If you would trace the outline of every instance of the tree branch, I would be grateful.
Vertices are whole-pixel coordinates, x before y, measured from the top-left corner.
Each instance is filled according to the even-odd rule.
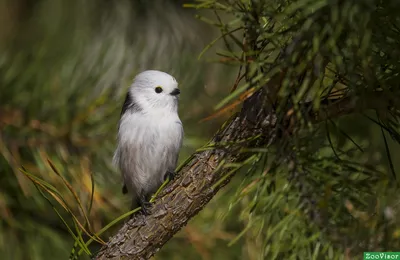
[[[260,133],[264,133],[263,137],[255,141],[241,142],[241,146],[237,145],[198,152],[194,154],[189,162],[182,168],[178,177],[172,182],[167,185],[153,205],[152,214],[147,216],[135,214],[131,220],[124,224],[117,234],[101,249],[96,259],[148,259],[153,255],[176,233],[211,200],[218,191],[229,182],[234,174],[231,168],[226,168],[222,166],[224,162],[241,162],[252,155],[240,153],[239,149],[246,146],[259,147],[269,145],[275,141],[275,123],[273,110],[266,111],[261,104],[265,99],[265,95],[262,90],[253,95],[243,106],[242,112],[237,114],[213,137],[213,142],[232,143],[250,138]],[[343,98],[337,101],[323,104],[318,114],[309,112],[315,122],[322,121],[326,119],[343,115],[362,109],[372,108],[379,104],[379,96],[374,96],[373,102],[360,104],[357,99]]]
[[[109,243],[98,254],[97,259],[147,259],[155,253],[194,216],[201,210],[226,183],[228,183],[233,174],[229,175],[220,183],[221,178],[231,170],[219,166],[223,160],[226,162],[236,162],[241,160],[243,156],[238,151],[238,149],[218,149],[208,150],[194,154],[189,162],[181,170],[179,176],[164,189],[154,204],[152,210],[152,214],[148,216],[137,214],[120,229],[117,235],[110,239]],[[237,115],[213,138],[213,141],[232,142],[245,139],[254,136],[254,129],[246,119],[243,119]]]

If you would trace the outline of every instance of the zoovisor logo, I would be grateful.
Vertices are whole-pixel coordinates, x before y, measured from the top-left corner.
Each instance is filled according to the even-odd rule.
[[[392,259],[396,259],[400,260],[400,252],[364,252],[364,260],[377,259],[386,259],[390,260]]]

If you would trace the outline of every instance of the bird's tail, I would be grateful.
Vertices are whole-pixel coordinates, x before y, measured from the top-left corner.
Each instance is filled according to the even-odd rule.
[[[124,184],[122,188],[122,194],[127,194],[128,192],[128,190],[126,184]]]

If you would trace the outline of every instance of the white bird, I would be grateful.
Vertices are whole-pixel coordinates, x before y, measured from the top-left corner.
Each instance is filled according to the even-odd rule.
[[[178,84],[174,77],[164,72],[153,70],[148,70],[137,75],[129,89],[121,111],[117,139],[117,147],[113,159],[114,164],[118,167],[122,175],[124,183],[123,190],[124,194],[128,192],[133,196],[131,208],[142,207],[143,212],[147,215],[150,206],[149,201],[152,194],[156,192],[167,177],[173,180],[183,137],[183,127],[177,111],[179,94]]]

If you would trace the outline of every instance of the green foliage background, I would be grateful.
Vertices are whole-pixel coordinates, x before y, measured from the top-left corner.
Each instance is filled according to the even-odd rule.
[[[262,32],[260,40],[273,39],[277,45],[267,47],[254,69],[273,70],[272,61],[268,60],[280,48],[302,27],[308,40],[318,46],[318,33],[331,23],[353,33],[340,37],[348,37],[347,48],[361,35],[355,33],[364,20],[372,19],[378,25],[382,17],[394,17],[399,8],[391,2],[385,6],[379,1],[348,1],[347,7],[340,1],[201,1],[198,10],[182,8],[183,1],[134,1],[76,0],[62,1],[0,0],[0,254],[2,259],[65,259],[70,253],[74,241],[50,206],[38,192],[30,180],[19,171],[22,164],[29,173],[39,176],[59,189],[70,206],[80,215],[73,196],[54,173],[46,160],[51,160],[70,183],[84,204],[89,204],[91,189],[91,172],[95,182],[95,190],[90,218],[93,230],[98,231],[109,222],[128,210],[129,198],[122,196],[119,175],[111,165],[117,123],[125,92],[135,74],[146,69],[160,69],[175,75],[182,90],[180,112],[186,134],[181,155],[181,161],[205,143],[226,119],[226,115],[210,121],[199,123],[201,119],[213,113],[215,105],[229,94],[241,63],[233,58],[240,55],[241,32],[234,32],[229,39],[221,39],[207,51],[201,60],[197,59],[203,48],[220,35],[253,23],[255,31]],[[290,171],[287,167],[264,168],[259,165],[250,173],[241,171],[222,192],[157,254],[156,259],[287,259],[343,259],[349,250],[358,255],[363,249],[394,250],[399,247],[400,232],[398,218],[399,196],[391,174],[386,150],[389,146],[394,169],[399,169],[399,147],[388,137],[386,146],[379,126],[360,115],[350,115],[307,132],[312,138],[299,140],[296,147],[307,147],[298,159],[310,168],[304,185],[310,192],[310,204],[305,205],[303,194],[288,179]],[[386,27],[371,26],[375,36],[368,39],[379,49],[394,56],[382,56],[383,61],[395,72],[398,67],[394,47],[378,33],[389,35],[397,42],[400,32],[385,31]],[[312,21],[300,18],[336,4],[341,19],[333,21],[334,15],[319,16]],[[281,154],[276,149],[258,154],[265,161],[279,161]],[[362,52],[356,58],[347,60],[344,72],[356,71]],[[357,159],[352,168],[335,160],[332,145],[343,159]],[[268,27],[269,16],[284,24],[276,31]],[[324,215],[324,228],[310,215],[314,210]],[[363,165],[376,165],[379,172],[360,170]],[[258,5],[261,17],[253,22],[251,13]],[[348,135],[362,147],[364,152],[355,151],[353,142]],[[115,232],[115,227],[101,236],[105,240]],[[292,55],[297,58],[303,49],[316,50],[308,45]],[[331,178],[325,173],[342,173],[340,177]],[[398,84],[398,76],[393,76],[391,84]],[[358,178],[361,172],[365,173],[367,181]],[[91,249],[94,253],[100,245],[92,245]],[[337,189],[348,184],[348,189]],[[221,60],[225,65],[213,63]],[[195,20],[195,14],[202,16]]]
[[[0,251],[3,259],[66,259],[73,245],[73,240],[61,222],[32,184],[18,169],[23,165],[29,173],[43,178],[58,187],[72,207],[78,210],[74,199],[48,165],[47,158],[51,159],[77,192],[84,204],[90,199],[91,186],[89,172],[93,173],[96,185],[91,218],[95,231],[128,210],[129,200],[121,194],[120,176],[110,164],[115,143],[116,126],[126,90],[135,74],[146,69],[160,69],[173,74],[179,81],[182,92],[180,111],[186,133],[181,159],[185,158],[208,139],[219,125],[221,120],[199,125],[198,121],[212,112],[212,107],[230,86],[234,80],[229,69],[198,61],[196,57],[216,32],[194,18],[194,12],[183,9],[180,2],[161,1],[157,4],[151,4],[141,1],[54,1],[50,0],[34,1],[2,1],[0,8],[0,44],[1,48],[0,67],[0,122],[1,127],[0,144],[0,184]],[[180,244],[183,239],[189,246],[186,254],[196,254],[197,250],[189,241],[189,231],[181,233],[175,244]]]

